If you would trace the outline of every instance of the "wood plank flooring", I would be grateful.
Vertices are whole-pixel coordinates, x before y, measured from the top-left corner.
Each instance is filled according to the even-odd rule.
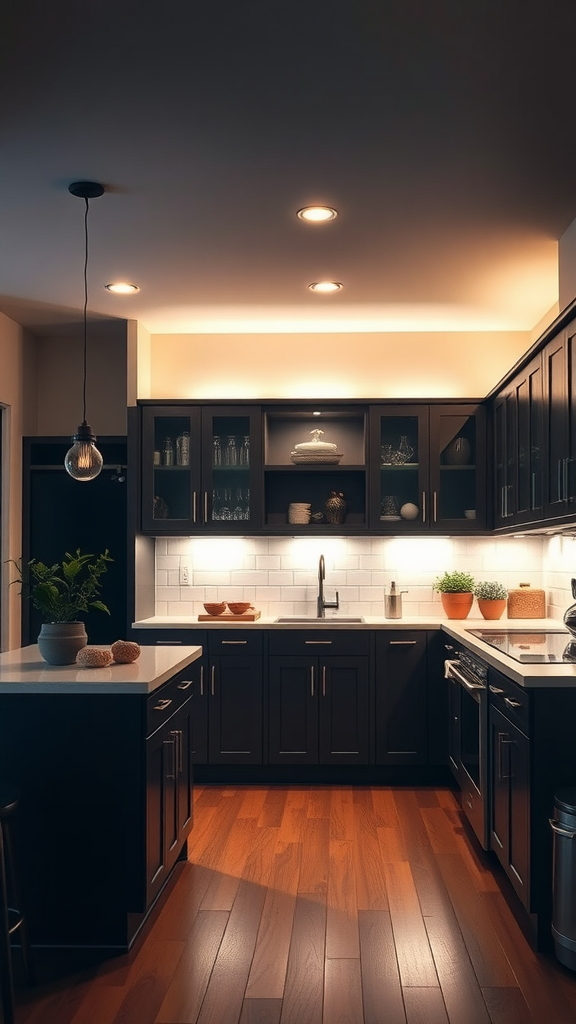
[[[552,958],[531,951],[501,894],[487,858],[467,835],[455,797],[449,789],[396,787],[244,787],[206,786],[195,789],[195,827],[189,842],[189,857],[155,913],[152,926],[132,953],[76,971],[39,967],[40,983],[33,988],[17,988],[17,1024],[546,1024],[576,1024],[576,977]]]

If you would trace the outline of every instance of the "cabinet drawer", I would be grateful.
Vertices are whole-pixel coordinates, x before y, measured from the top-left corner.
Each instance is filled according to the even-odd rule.
[[[369,654],[370,640],[370,635],[367,631],[345,630],[333,630],[314,627],[309,630],[286,630],[270,631],[269,638],[269,651],[271,655],[305,655],[309,656],[336,655],[360,656]]]
[[[246,654],[255,655],[262,655],[262,630],[254,633],[246,629],[227,629],[216,632],[208,631],[208,653],[213,656],[240,655]]]
[[[190,665],[164,684],[156,689],[147,699],[147,712],[146,735],[150,736],[180,708],[189,698],[192,694],[193,673],[199,671],[199,661]]]
[[[491,705],[495,707],[510,721],[517,725],[527,735],[529,731],[529,693],[501,674],[495,671],[490,671],[488,679]]]

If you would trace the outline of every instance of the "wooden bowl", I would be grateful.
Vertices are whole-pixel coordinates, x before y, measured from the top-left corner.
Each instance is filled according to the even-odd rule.
[[[249,610],[251,606],[250,602],[228,602],[228,607],[231,612],[236,615],[242,614]]]
[[[222,614],[226,608],[226,602],[216,602],[212,603],[204,603],[204,607],[206,612],[210,615],[214,615],[214,616]]]

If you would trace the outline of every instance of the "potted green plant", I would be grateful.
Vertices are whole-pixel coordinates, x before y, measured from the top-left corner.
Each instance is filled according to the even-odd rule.
[[[446,571],[442,576],[437,578],[432,587],[440,594],[443,607],[447,617],[451,619],[463,619],[467,617],[472,606],[474,594],[475,580],[469,573],[462,571]]]
[[[82,554],[79,548],[73,554],[66,552],[62,561],[49,566],[34,558],[25,566],[13,561],[21,585],[21,593],[32,601],[33,606],[40,611],[44,619],[38,639],[38,645],[44,660],[53,665],[74,664],[78,650],[87,645],[86,625],[79,617],[93,608],[109,614],[109,609],[99,598],[102,585],[102,576],[107,570],[107,563],[113,561],[107,549],[100,555]]]
[[[501,583],[497,581],[483,581],[476,584],[474,591],[474,595],[477,600],[479,609],[484,618],[489,619],[499,619],[503,613],[506,606],[508,592],[506,587]]]

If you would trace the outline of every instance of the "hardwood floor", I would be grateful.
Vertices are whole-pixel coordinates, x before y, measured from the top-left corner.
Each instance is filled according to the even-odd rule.
[[[382,787],[241,787],[209,786],[196,788],[194,829],[189,844],[189,858],[155,915],[154,923],[132,953],[63,976],[40,967],[41,981],[35,988],[18,987],[17,1024],[547,1024],[573,1024],[576,1020],[576,978],[553,958],[534,953],[521,933],[482,854],[465,833],[456,800],[449,789]]]

